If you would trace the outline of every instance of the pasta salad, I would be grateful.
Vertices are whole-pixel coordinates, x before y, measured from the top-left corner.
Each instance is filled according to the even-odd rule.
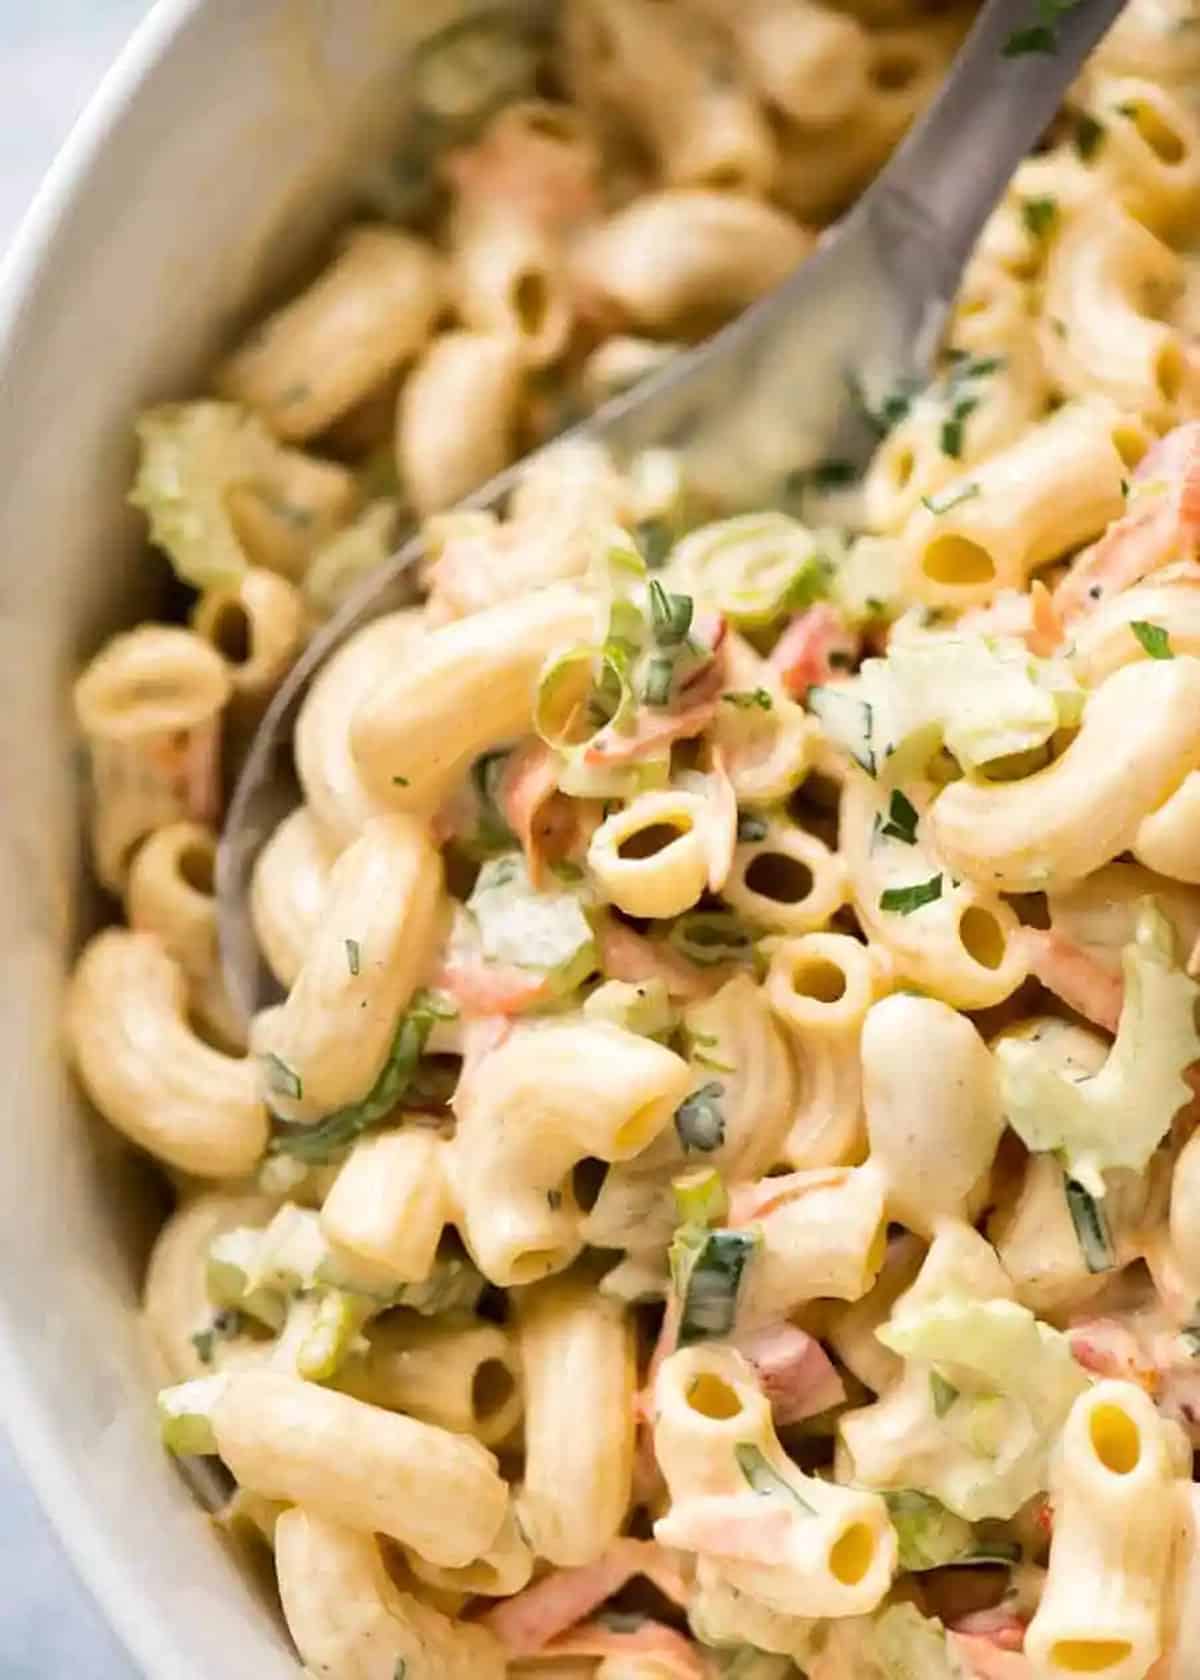
[[[74,705],[88,748],[94,869],[125,915],[86,944],[68,990],[66,1036],[81,1085],[104,1119],[163,1166],[177,1200],[152,1252],[143,1295],[166,1447],[222,1466],[221,1526],[268,1553],[304,1671],[339,1680],[1065,1680],[1195,1680],[1200,1653],[1200,1139],[1200,349],[1200,268],[1187,246],[1200,205],[1200,30],[1191,0],[1133,0],[992,217],[969,266],[935,377],[886,396],[866,476],[833,459],[792,475],[786,506],[754,513],[713,507],[666,450],[618,472],[597,445],[572,438],[533,459],[503,514],[453,511],[465,492],[774,286],[874,173],[943,72],[968,19],[869,0],[838,10],[785,0],[567,0],[550,25],[489,11],[421,48],[405,150],[362,182],[370,206],[314,280],[235,347],[201,397],[144,411],[134,492],[187,610],[113,638],[79,676]],[[244,1028],[222,984],[211,873],[225,796],[249,732],[312,633],[412,521],[425,531],[419,600],[364,627],[319,672],[293,743],[302,800],[266,842],[253,878],[253,924],[281,997]]]

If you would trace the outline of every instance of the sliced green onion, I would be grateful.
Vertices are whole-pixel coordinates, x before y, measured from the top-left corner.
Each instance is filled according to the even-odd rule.
[[[658,578],[651,578],[648,588],[648,599],[650,608],[652,633],[655,641],[662,647],[677,646],[684,641],[693,620],[694,602],[690,595],[668,592]]]
[[[737,1463],[747,1483],[755,1493],[764,1496],[775,1496],[782,1495],[790,1500],[803,1514],[816,1517],[817,1512],[784,1477],[779,1474],[767,1460],[759,1447],[751,1442],[741,1442],[736,1445],[734,1450]]]
[[[672,1285],[680,1303],[680,1346],[728,1335],[736,1320],[738,1294],[745,1269],[761,1240],[755,1230],[712,1230],[686,1225],[679,1229],[669,1251]]]
[[[720,1225],[729,1214],[729,1198],[719,1171],[710,1167],[699,1167],[672,1179],[672,1189],[677,1216],[681,1224],[708,1227]]]
[[[886,889],[880,894],[879,907],[884,911],[904,915],[908,915],[942,897],[943,877],[941,873],[925,881],[903,887]]]
[[[918,812],[902,791],[896,788],[891,794],[887,821],[881,824],[880,833],[908,845],[916,844],[916,831],[919,820]]]
[[[668,936],[668,944],[698,966],[717,966],[724,963],[750,964],[754,956],[754,935],[731,910],[724,909],[709,911],[689,911],[675,920]]]
[[[948,1381],[936,1370],[931,1370],[929,1380],[931,1397],[935,1414],[939,1419],[945,1416],[959,1397],[960,1391]]]
[[[1075,1179],[1067,1178],[1064,1185],[1066,1200],[1077,1239],[1088,1271],[1093,1274],[1111,1270],[1117,1264],[1106,1217],[1100,1203]]]

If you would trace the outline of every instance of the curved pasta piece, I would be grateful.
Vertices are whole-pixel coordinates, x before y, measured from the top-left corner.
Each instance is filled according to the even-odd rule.
[[[1108,197],[1115,196],[1130,214],[1158,233],[1174,234],[1190,223],[1200,205],[1200,126],[1179,89],[1141,75],[1110,76],[1100,73],[1091,78],[1085,109],[1094,120],[1103,120],[1103,140],[1089,161],[1094,175]]]
[[[275,829],[256,859],[251,881],[250,909],[257,941],[270,970],[283,987],[289,988],[295,983],[318,927],[329,888],[333,859],[307,806],[300,806]]]
[[[403,1283],[421,1283],[431,1275],[445,1224],[455,1217],[447,1166],[448,1142],[427,1128],[399,1127],[361,1138],[353,1147],[330,1188],[321,1208],[321,1227],[329,1240]]]
[[[147,624],[112,639],[91,662],[75,684],[73,699],[77,722],[89,745],[92,792],[91,832],[94,863],[102,885],[120,892],[134,850],[150,831],[182,819],[215,822],[220,808],[220,715],[232,692],[231,675],[224,659],[200,637],[176,627]]]
[[[299,1505],[324,1518],[367,1533],[378,1532],[413,1548],[431,1562],[453,1568],[467,1565],[486,1552],[498,1534],[507,1509],[507,1490],[491,1453],[474,1440],[361,1402],[351,1397],[278,1371],[224,1373],[212,1410],[212,1426],[220,1455],[239,1484],[268,1498]]]
[[[478,335],[485,335],[511,347],[519,366],[542,367],[560,357],[569,339],[574,321],[574,301],[562,242],[530,216],[516,213],[502,201],[461,199],[450,219],[451,287],[458,316]]]
[[[1145,818],[1163,804],[1200,760],[1200,742],[1191,723],[1200,702],[1200,659],[1143,662],[1115,671],[1091,695],[1079,734],[1054,763],[1022,780],[1008,783],[960,782],[947,787],[933,804],[928,817],[937,851],[952,871],[997,891],[1034,891],[1079,880],[1129,848]]]
[[[373,687],[359,703],[351,726],[352,758],[365,787],[374,798],[394,809],[429,812],[470,761],[491,746],[531,732],[535,691],[543,663],[550,654],[591,639],[596,609],[589,597],[566,584],[557,584],[515,601],[507,601],[431,631],[413,656]]]
[[[516,338],[493,331],[455,331],[437,337],[406,380],[399,398],[396,429],[397,469],[416,513],[426,517],[453,505],[504,468],[512,458],[524,366],[522,346]],[[455,415],[455,425],[447,426],[446,415]]]
[[[706,890],[720,890],[728,871],[732,846],[722,843],[721,826],[713,801],[690,791],[670,789],[641,794],[600,824],[589,842],[586,867],[607,900],[635,918],[671,918],[694,906]]]
[[[294,744],[297,771],[312,820],[334,854],[351,842],[372,816],[385,814],[392,802],[369,794],[354,762],[350,739],[351,721],[361,701],[410,654],[428,628],[421,608],[410,608],[382,617],[356,633],[317,674],[297,716]]]
[[[698,314],[719,319],[736,313],[782,281],[812,250],[813,236],[783,213],[755,200],[728,193],[695,189],[673,189],[641,196],[580,241],[572,258],[576,282],[584,294],[639,328],[661,332],[683,325]]]
[[[884,1258],[886,1244],[885,1177],[873,1164],[858,1168],[823,1168],[767,1179],[754,1186],[738,1187],[732,1199],[731,1225],[756,1229],[760,1240],[744,1279],[738,1302],[739,1331],[777,1322],[813,1300],[858,1300],[874,1285]]]
[[[288,1626],[308,1673],[338,1680],[502,1680],[506,1670],[505,1654],[496,1639],[482,1627],[452,1619],[394,1584],[384,1564],[377,1539],[297,1507],[282,1513],[275,1524],[275,1559],[281,1599]]]
[[[849,898],[849,883],[840,857],[815,836],[792,823],[770,821],[762,838],[737,847],[732,872],[721,890],[725,901],[746,919],[773,932],[796,935],[820,930]]]
[[[512,1437],[522,1419],[521,1371],[517,1346],[510,1331],[481,1320],[430,1321],[413,1314],[390,1314],[366,1328],[367,1351],[340,1370],[338,1385],[356,1397],[496,1447]]]
[[[632,1495],[636,1375],[633,1321],[621,1304],[598,1294],[590,1277],[576,1276],[542,1283],[520,1293],[517,1308],[518,1342],[524,1378],[526,1449],[524,1479],[516,1498],[516,1510],[534,1551],[556,1565],[577,1567],[595,1562],[620,1533]]]
[[[1200,655],[1200,565],[1189,561],[1163,568],[1144,581],[1113,594],[1076,619],[1072,627],[1071,667],[1085,685],[1093,688],[1116,669],[1150,656],[1131,625],[1147,623],[1169,629],[1169,646],[1174,654]]]
[[[229,1057],[209,1047],[193,1033],[186,1020],[186,983],[182,972],[154,935],[112,928],[96,936],[85,949],[72,976],[66,1004],[66,1030],[71,1054],[86,1091],[106,1120],[134,1142],[168,1164],[201,1177],[238,1177],[254,1170],[265,1149],[269,1130],[253,1061]]]
[[[535,1558],[510,1506],[496,1540],[484,1555],[471,1564],[455,1569],[430,1564],[417,1553],[407,1549],[405,1556],[408,1567],[417,1581],[441,1594],[504,1597],[520,1592],[530,1582]]]
[[[374,819],[334,865],[318,925],[286,1002],[256,1029],[255,1048],[274,1067],[286,1070],[283,1081],[267,1079],[276,1113],[293,1123],[313,1122],[366,1094],[388,1056],[400,1017],[431,958],[439,926],[443,882],[441,857],[423,828],[411,817],[395,815]]]
[[[517,1026],[500,1046],[485,1056],[454,1097],[459,1126],[452,1148],[452,1173],[462,1211],[467,1244],[484,1274],[502,1287],[529,1282],[564,1268],[582,1247],[579,1213],[568,1178],[584,1157],[623,1162],[638,1154],[662,1132],[688,1091],[691,1075],[687,1063],[660,1044],[606,1023],[571,1018]]]
[[[259,567],[250,567],[229,587],[206,590],[192,611],[192,626],[224,659],[230,671],[234,717],[243,725],[255,723],[268,700],[302,650],[308,631],[308,614],[301,592],[285,578]]]
[[[1200,773],[1192,771],[1165,803],[1146,817],[1138,827],[1131,848],[1138,861],[1166,878],[1200,885]]]
[[[265,321],[217,372],[217,386],[224,393],[260,412],[278,438],[300,442],[317,434],[362,399],[423,346],[431,334],[444,300],[444,284],[440,260],[430,245],[410,234],[382,226],[359,226],[344,236],[337,256],[308,289]]]
[[[769,104],[810,129],[825,130],[869,109],[872,91],[870,76],[873,43],[861,22],[807,0],[751,0],[733,19],[720,0],[705,0],[705,9],[720,26],[732,24],[736,46],[748,78]]]

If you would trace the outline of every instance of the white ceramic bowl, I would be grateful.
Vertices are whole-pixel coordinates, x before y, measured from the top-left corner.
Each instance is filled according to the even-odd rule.
[[[134,1310],[144,1256],[158,1216],[150,1177],[81,1107],[61,1065],[58,1019],[64,972],[93,909],[81,884],[77,781],[68,699],[71,676],[108,631],[152,605],[158,571],[124,502],[132,468],[131,416],[144,401],[188,392],[214,350],[329,226],[365,151],[378,149],[396,120],[412,39],[457,15],[462,0],[161,0],[111,73],[53,169],[0,279],[0,883],[2,1161],[0,1179],[0,1405],[24,1463],[83,1575],[136,1660],[153,1680],[289,1680],[299,1673],[284,1632],[251,1593],[158,1444],[148,1363]]]

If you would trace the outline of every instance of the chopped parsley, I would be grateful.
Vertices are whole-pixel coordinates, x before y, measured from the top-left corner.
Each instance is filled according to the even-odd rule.
[[[655,642],[661,647],[679,646],[685,640],[693,618],[693,601],[690,595],[669,593],[658,579],[651,579],[647,590],[651,616],[651,629]]]
[[[685,1151],[711,1152],[723,1145],[725,1134],[724,1114],[720,1105],[725,1090],[721,1082],[711,1081],[689,1095],[679,1106],[674,1115],[675,1129]]]
[[[735,1458],[743,1476],[754,1493],[764,1496],[783,1495],[792,1501],[805,1515],[816,1516],[818,1512],[769,1463],[757,1445],[751,1442],[741,1442],[734,1447]]]
[[[669,1252],[672,1287],[680,1303],[679,1341],[681,1346],[730,1334],[736,1318],[738,1293],[745,1267],[761,1240],[756,1230],[709,1229],[692,1223],[679,1227]]]
[[[1080,0],[1035,0],[1035,14],[1037,22],[1011,34],[1003,45],[1002,54],[1006,59],[1033,54],[1055,54],[1058,49],[1057,24],[1063,13],[1072,9]]]
[[[905,887],[884,889],[879,900],[879,907],[884,911],[907,915],[941,898],[943,886],[943,875],[939,873],[928,880]]]
[[[1058,208],[1056,200],[1051,197],[1038,197],[1024,200],[1022,204],[1022,218],[1027,231],[1036,239],[1043,239],[1048,236],[1057,218]]]
[[[1148,621],[1135,620],[1130,622],[1130,629],[1149,657],[1156,660],[1166,660],[1174,657],[1170,644],[1169,635],[1166,629]]]
[[[758,687],[753,690],[741,691],[728,691],[722,694],[722,701],[745,711],[756,707],[765,711],[773,709],[773,700],[771,695],[764,687]]]
[[[1067,1177],[1064,1185],[1065,1195],[1079,1247],[1089,1272],[1094,1274],[1112,1270],[1116,1263],[1106,1216],[1100,1203],[1076,1180]]]
[[[929,1378],[930,1393],[935,1415],[939,1419],[945,1416],[958,1398],[960,1391],[943,1377],[937,1370],[931,1370]]]
[[[349,970],[352,976],[359,976],[361,968],[361,958],[360,945],[357,940],[347,938],[345,942],[345,946]]]
[[[391,779],[393,785],[403,787],[408,787],[410,783],[408,778],[401,775],[393,775]]]
[[[979,485],[973,481],[956,489],[952,489],[940,496],[921,496],[922,503],[934,516],[940,516],[960,505],[979,496],[981,492]]]
[[[900,788],[891,793],[887,820],[881,824],[880,832],[886,837],[895,839],[907,845],[916,844],[916,830],[919,819],[919,814]]]
[[[960,459],[963,451],[965,421],[978,406],[978,398],[968,396],[960,398],[956,403],[950,416],[943,423],[940,433],[940,446],[944,454],[953,459]]]
[[[275,1053],[269,1052],[263,1057],[267,1089],[274,1094],[299,1101],[303,1095],[303,1083],[301,1077]]]
[[[760,816],[750,812],[739,812],[737,820],[737,840],[743,843],[756,843],[765,839],[768,832],[768,823]]]
[[[823,490],[847,486],[855,482],[859,475],[853,462],[840,459],[830,459],[820,463],[811,470],[809,481],[815,489]]]
[[[1075,129],[1074,138],[1075,149],[1080,158],[1086,162],[1091,160],[1098,150],[1105,136],[1105,128],[1097,119],[1085,113],[1078,118]]]

